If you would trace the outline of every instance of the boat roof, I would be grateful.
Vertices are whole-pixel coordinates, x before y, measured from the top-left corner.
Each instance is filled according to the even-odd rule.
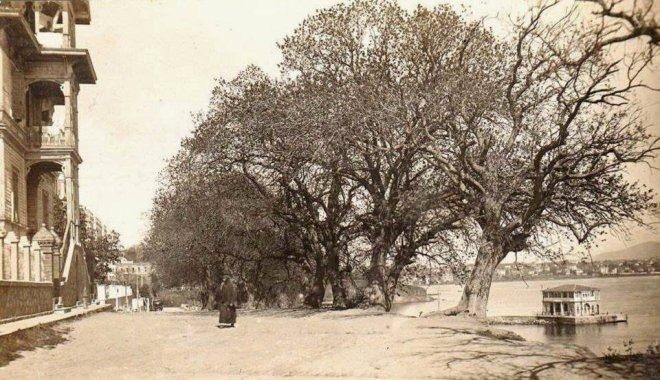
[[[564,292],[587,291],[599,291],[600,289],[583,285],[571,284],[566,284],[568,285],[563,285],[552,288],[543,289],[543,291],[551,291]]]

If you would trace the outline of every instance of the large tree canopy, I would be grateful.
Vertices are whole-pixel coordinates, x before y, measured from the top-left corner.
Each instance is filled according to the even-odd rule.
[[[304,293],[307,304],[320,307],[326,283],[332,286],[335,307],[350,307],[364,298],[390,309],[406,269],[421,260],[461,267],[467,260],[476,259],[460,305],[452,311],[485,315],[493,269],[510,253],[524,251],[556,259],[557,253],[547,247],[557,239],[570,244],[589,244],[597,234],[631,221],[642,223],[644,213],[653,207],[653,193],[625,177],[626,167],[652,159],[658,146],[628,95],[643,85],[639,74],[653,62],[658,41],[651,8],[639,8],[629,14],[617,8],[620,2],[590,1],[583,5],[560,7],[568,2],[543,3],[519,20],[511,37],[497,37],[480,21],[472,21],[447,6],[406,11],[392,1],[361,1],[329,7],[305,19],[279,46],[282,52],[281,77],[273,78],[250,66],[231,81],[218,81],[208,111],[198,117],[195,129],[165,171],[163,184],[155,202],[147,248],[164,272],[172,271],[170,278],[213,287],[212,272],[230,273],[242,278],[265,298],[288,287]],[[647,47],[622,51],[616,46],[642,38],[650,40]]]

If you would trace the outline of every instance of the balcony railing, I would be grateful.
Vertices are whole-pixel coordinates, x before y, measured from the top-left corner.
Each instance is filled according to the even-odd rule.
[[[72,133],[66,130],[49,126],[32,126],[30,129],[29,138],[30,148],[75,148],[75,139]]]
[[[45,47],[56,48],[61,48],[65,47],[65,41],[64,36],[62,32],[47,32],[41,31],[36,34],[37,39],[40,44]]]

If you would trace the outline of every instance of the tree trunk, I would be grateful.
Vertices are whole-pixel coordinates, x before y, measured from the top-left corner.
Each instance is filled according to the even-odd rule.
[[[328,279],[332,288],[333,300],[333,308],[343,309],[347,308],[346,292],[343,286],[340,272],[338,266],[333,263],[331,257],[329,261],[328,274]]]
[[[389,311],[387,304],[387,297],[384,290],[386,290],[385,275],[385,260],[384,255],[378,247],[374,247],[374,252],[372,252],[371,259],[370,268],[367,274],[367,279],[369,284],[365,290],[365,294],[370,305],[376,305],[384,307],[386,311]]]
[[[205,281],[200,295],[202,306],[202,310],[215,310],[215,292],[216,286],[212,275],[211,274],[211,268],[207,268],[205,272]]]
[[[387,283],[384,285],[386,286],[385,299],[386,311],[389,311],[393,305],[399,285],[399,280],[403,271],[408,265],[412,264],[416,251],[416,247],[412,245],[407,245],[406,247],[402,247],[395,257],[394,260],[394,264],[390,270],[388,277],[386,279]]]
[[[341,283],[341,279],[338,275],[331,277],[330,281],[332,289],[333,297],[333,308],[340,309],[346,309],[347,307],[346,293]]]
[[[506,255],[500,245],[489,242],[485,242],[480,248],[476,259],[474,267],[465,285],[462,297],[457,307],[448,310],[444,313],[451,315],[461,313],[466,313],[481,318],[485,318],[487,313],[487,306],[492,279],[495,270],[498,264],[503,260]]]
[[[367,275],[368,286],[364,291],[366,298],[370,305],[382,306],[387,311],[389,311],[388,303],[386,273],[386,252],[391,246],[388,229],[382,228],[378,235],[374,238],[374,243],[372,247],[370,266]]]
[[[322,267],[317,267],[315,275],[314,282],[309,292],[305,298],[305,304],[313,308],[321,308],[322,304],[325,293],[325,272]]]
[[[341,287],[344,293],[346,305],[347,308],[352,308],[357,306],[363,300],[363,295],[361,291],[355,283],[351,275],[348,271],[342,271],[341,274]]]

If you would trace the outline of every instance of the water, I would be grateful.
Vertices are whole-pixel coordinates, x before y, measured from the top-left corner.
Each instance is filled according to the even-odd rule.
[[[527,340],[554,343],[571,343],[587,347],[596,354],[603,355],[609,346],[623,352],[623,342],[632,339],[634,351],[644,351],[648,345],[660,342],[660,276],[642,276],[638,277],[625,277],[578,279],[544,280],[521,282],[495,282],[491,289],[488,310],[488,316],[511,316],[534,315],[541,310],[541,289],[566,284],[579,284],[591,286],[601,289],[601,313],[624,313],[628,315],[628,323],[574,326],[556,326],[552,325],[538,326],[507,325],[501,327],[518,333]],[[429,286],[428,295],[435,296],[439,293],[439,301],[410,305],[400,305],[396,311],[410,315],[442,309],[455,305],[461,297],[462,288],[456,285]]]

